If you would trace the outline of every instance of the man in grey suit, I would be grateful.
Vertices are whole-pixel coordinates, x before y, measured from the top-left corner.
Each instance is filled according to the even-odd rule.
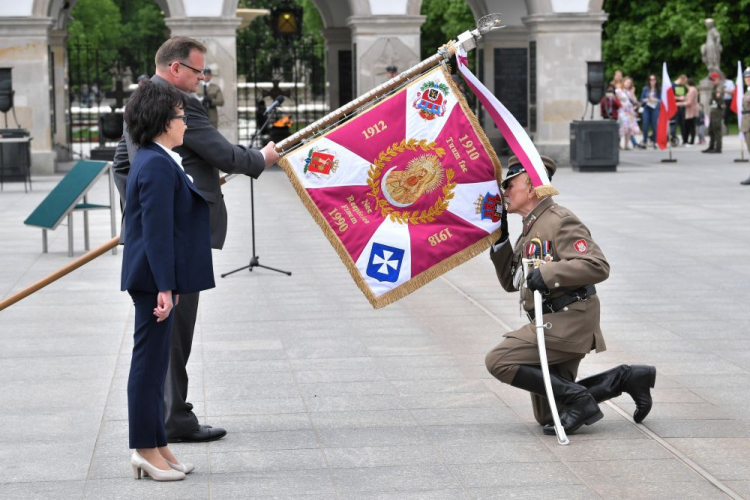
[[[280,158],[272,141],[260,151],[229,143],[212,125],[202,103],[193,95],[203,80],[206,48],[202,43],[187,37],[172,37],[158,49],[155,60],[157,73],[150,81],[161,84],[173,85],[188,94],[188,104],[184,112],[189,117],[182,145],[174,150],[182,157],[183,167],[208,203],[210,211],[211,239],[212,248],[222,249],[227,234],[227,213],[220,186],[220,172],[249,175],[255,178]],[[201,425],[192,410],[193,405],[187,402],[188,378],[186,367],[191,349],[200,293],[180,295],[179,306],[175,308],[170,361],[165,387],[166,431],[169,442],[203,442],[219,439],[227,434],[224,429]],[[123,200],[125,196],[125,183],[130,163],[136,152],[126,130],[124,137],[118,145],[114,160],[115,182]]]

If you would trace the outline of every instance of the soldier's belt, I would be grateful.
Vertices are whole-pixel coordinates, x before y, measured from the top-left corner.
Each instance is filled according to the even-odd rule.
[[[575,302],[587,300],[588,297],[596,294],[596,289],[594,285],[586,285],[586,286],[570,291],[561,296],[551,300],[544,299],[542,304],[543,314],[549,314],[554,313]],[[529,311],[526,311],[530,321],[534,322],[535,316],[535,312],[533,309]]]

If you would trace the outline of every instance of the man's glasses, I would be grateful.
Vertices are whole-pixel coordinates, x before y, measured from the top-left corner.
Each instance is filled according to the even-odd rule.
[[[183,123],[187,125],[188,121],[188,115],[184,114],[180,115],[172,115],[171,114],[170,119],[180,119],[184,122]]]
[[[179,64],[186,67],[190,69],[197,74],[202,74],[204,73],[204,69],[199,69],[201,70],[192,67],[184,63],[178,61],[178,65]]]

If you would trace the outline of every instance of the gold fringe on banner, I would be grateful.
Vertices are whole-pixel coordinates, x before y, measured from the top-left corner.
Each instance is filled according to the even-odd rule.
[[[405,283],[379,296],[375,295],[365,281],[351,256],[306,190],[285,155],[278,163],[285,172],[304,205],[333,247],[360,289],[375,309],[384,307],[408,295],[448,271],[487,250],[500,235],[499,228],[475,243],[432,267],[413,277]],[[442,71],[448,84],[458,98],[461,107],[494,165],[496,182],[500,183],[502,179],[502,170],[501,163],[484,132],[461,92],[452,80],[448,67],[436,68],[420,76],[416,81],[427,77],[437,71]],[[369,111],[386,102],[397,94],[398,92],[365,111]],[[306,148],[312,146],[319,138],[304,144]],[[344,122],[326,133],[327,134],[345,125]]]
[[[560,193],[551,185],[544,186],[539,186],[534,188],[536,193],[539,198],[556,195]]]

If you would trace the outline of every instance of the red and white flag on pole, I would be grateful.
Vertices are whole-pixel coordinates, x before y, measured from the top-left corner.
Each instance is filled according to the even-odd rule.
[[[669,136],[669,121],[675,114],[677,110],[676,102],[671,80],[668,75],[666,61],[663,66],[661,96],[661,100],[659,116],[657,126],[657,143],[660,149],[666,149]]]
[[[467,54],[463,48],[459,47],[456,53],[458,69],[467,84],[478,98],[491,117],[514,154],[519,159],[530,179],[538,196],[542,197],[558,194],[558,192],[551,184],[545,168],[538,152],[525,130],[516,119],[499,100],[495,97],[469,69]]]
[[[731,104],[730,109],[737,115],[738,125],[740,132],[740,138],[743,139],[742,126],[742,103],[744,96],[744,87],[742,67],[740,61],[738,61],[737,74],[734,93]]]

